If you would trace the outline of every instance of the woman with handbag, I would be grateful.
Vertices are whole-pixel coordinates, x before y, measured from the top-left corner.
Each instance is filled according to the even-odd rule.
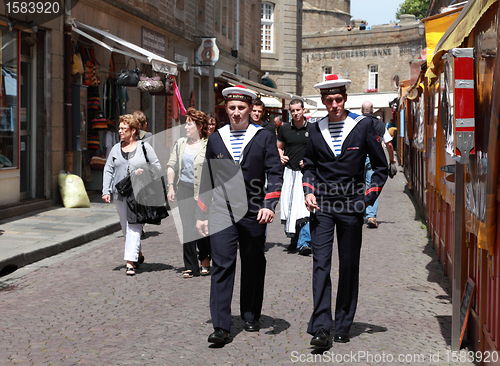
[[[122,231],[125,238],[125,244],[124,259],[126,262],[126,274],[131,276],[135,275],[136,270],[140,264],[144,262],[144,256],[142,255],[140,238],[143,224],[139,223],[132,224],[127,221],[127,213],[128,209],[126,197],[119,194],[116,188],[116,184],[126,178],[129,173],[140,177],[148,168],[152,177],[161,177],[161,165],[152,147],[146,142],[138,142],[137,138],[140,128],[139,123],[130,113],[119,117],[119,130],[120,142],[113,146],[106,162],[103,173],[103,185],[102,198],[106,203],[110,203],[112,194],[120,220]]]
[[[182,278],[189,278],[200,275],[208,275],[210,271],[210,244],[209,239],[200,237],[196,229],[195,213],[197,205],[201,173],[206,151],[208,118],[205,113],[189,107],[185,127],[187,137],[182,137],[177,141],[167,164],[168,200],[172,202],[177,198],[183,229],[183,255],[185,267]],[[201,271],[196,256],[196,245],[199,252],[198,258],[201,263]]]

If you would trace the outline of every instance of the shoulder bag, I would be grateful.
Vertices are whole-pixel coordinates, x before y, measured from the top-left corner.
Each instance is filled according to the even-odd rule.
[[[137,64],[135,59],[134,58],[130,58],[127,63],[127,69],[121,70],[118,76],[117,80],[117,84],[121,86],[131,86],[136,87],[138,84],[140,79],[141,71],[137,68]],[[129,66],[130,60],[134,60],[135,65],[135,69],[131,70],[129,70]]]
[[[127,221],[130,223],[146,223],[158,225],[160,224],[162,219],[168,217],[167,196],[166,188],[163,176],[159,179],[153,179],[141,189],[139,191],[129,195],[126,200],[128,208],[127,213]],[[150,167],[150,161],[149,161],[144,143],[141,142],[142,148],[146,162]]]
[[[137,89],[142,92],[158,92],[164,89],[164,85],[162,81],[161,82],[160,77],[159,75],[153,76],[155,77],[150,78],[145,75],[140,75],[140,79],[137,85]]]

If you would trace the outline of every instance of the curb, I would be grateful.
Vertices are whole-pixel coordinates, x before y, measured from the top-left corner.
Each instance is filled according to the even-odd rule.
[[[17,255],[1,260],[0,261],[0,277],[13,272],[18,269],[25,266],[87,243],[115,232],[121,230],[120,224],[119,220],[114,218],[103,221],[99,228],[89,231],[88,228],[82,228],[55,238],[55,239],[43,241],[33,245],[33,249]]]

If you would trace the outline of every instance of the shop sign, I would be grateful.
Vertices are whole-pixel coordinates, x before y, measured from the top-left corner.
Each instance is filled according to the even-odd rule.
[[[159,33],[149,29],[145,27],[142,27],[142,32],[141,43],[142,41],[141,47],[155,54],[160,56],[165,57],[166,53],[166,40],[165,36]]]
[[[198,49],[196,56],[199,63],[204,66],[215,66],[215,65],[219,58],[219,50],[216,44],[216,38],[203,38],[200,46]]]

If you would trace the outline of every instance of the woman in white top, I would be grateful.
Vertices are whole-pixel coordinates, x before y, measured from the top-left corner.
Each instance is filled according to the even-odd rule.
[[[208,120],[206,114],[193,108],[188,108],[185,127],[186,136],[179,139],[176,143],[167,165],[168,195],[168,200],[172,202],[177,199],[183,230],[183,256],[185,268],[183,275],[184,279],[200,275],[208,275],[210,271],[210,243],[208,238],[200,237],[196,229],[195,213],[197,204],[202,168],[206,152]],[[198,258],[202,265],[198,265],[196,247],[198,247]]]

